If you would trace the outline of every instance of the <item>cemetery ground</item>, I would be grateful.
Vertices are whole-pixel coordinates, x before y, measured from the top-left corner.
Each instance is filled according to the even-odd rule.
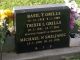
[[[15,6],[21,6],[22,5],[23,6],[23,5],[38,5],[38,4],[41,5],[41,4],[49,4],[50,3],[50,4],[53,4],[56,3],[57,4],[57,3],[64,3],[63,0],[57,0],[55,1],[55,0],[26,0],[26,1],[25,0],[2,0],[0,4],[0,9],[6,9],[6,8],[9,8],[12,9],[13,7],[15,7]],[[72,41],[72,45],[74,46],[74,44],[79,47],[73,47],[74,48],[68,49],[66,48],[64,49],[64,48],[63,49],[60,49],[60,51],[62,50],[62,52],[65,50],[65,51],[63,55],[65,54],[66,51],[67,51],[67,53],[70,53],[71,54],[71,56],[68,56],[68,58],[67,57],[63,57],[64,58],[64,60],[80,60],[79,56],[80,57],[80,47],[79,46],[80,46],[79,42],[80,43],[79,39],[80,40],[80,35],[78,34],[75,35],[75,38],[71,38]],[[26,56],[25,56],[26,54],[18,55],[19,54],[11,53],[11,54],[9,54],[10,52],[7,53],[3,53],[3,60],[11,60],[11,59],[14,60],[14,59],[17,60],[17,59],[20,60],[20,57],[21,57],[21,60],[22,60],[23,57],[23,60],[27,60],[25,59]],[[40,56],[42,55],[42,56],[45,55],[45,56],[48,56],[46,55],[45,51],[42,52],[38,52],[37,53],[35,52],[35,53],[34,52],[33,53],[29,53],[27,55],[29,54],[30,56],[27,57],[30,57],[31,55],[30,54],[31,54],[34,56],[33,58],[37,56],[37,54],[38,54],[39,57],[39,54],[38,53],[40,53]],[[77,2],[80,8],[80,0],[76,0],[77,3]],[[49,52],[52,53],[54,51],[55,52],[55,50],[52,51],[52,50],[46,51],[46,52]],[[43,58],[44,60],[46,60],[46,58]],[[33,54],[36,54],[36,56],[33,55]],[[75,43],[75,41],[79,41]],[[77,53],[78,55],[74,54]],[[54,55],[54,54],[51,54],[51,55]],[[62,58],[58,56],[59,58]],[[49,60],[51,57],[49,57]],[[71,53],[73,53],[72,55]],[[76,55],[76,57],[74,57]],[[57,54],[55,53],[55,54]],[[10,58],[10,57],[12,57]],[[25,2],[24,2],[25,1]],[[79,23],[80,24],[80,23]],[[65,49],[66,49],[66,50]],[[51,51],[51,52],[50,51]],[[71,52],[72,51],[72,52]],[[44,53],[43,52],[44,52]],[[60,52],[59,52],[60,53]],[[71,52],[71,53],[70,52]],[[23,56],[22,56],[23,55]],[[21,56],[22,56],[22,57]],[[19,58],[19,59],[18,59]],[[35,59],[34,59],[35,60]],[[41,59],[42,60],[42,59]],[[54,59],[53,60],[54,60]]]

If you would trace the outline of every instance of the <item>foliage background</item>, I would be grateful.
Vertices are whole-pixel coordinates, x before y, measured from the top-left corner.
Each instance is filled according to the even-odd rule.
[[[15,7],[13,6],[18,6],[31,5],[29,6],[34,5],[47,4],[51,3],[49,4],[53,3],[51,4],[59,3],[63,3],[65,1],[61,0],[2,0],[0,4],[0,9],[11,8]]]
[[[0,9],[13,8],[15,6],[20,6],[29,5],[27,6],[31,5],[29,6],[34,5],[47,4],[53,4],[64,3],[64,0],[0,0]],[[80,0],[76,0],[77,3],[80,8]]]

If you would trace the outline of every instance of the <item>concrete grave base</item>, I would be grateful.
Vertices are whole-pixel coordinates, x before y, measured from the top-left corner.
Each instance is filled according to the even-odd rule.
[[[3,58],[2,56],[3,60],[61,60],[67,58],[65,57],[75,56],[79,55],[80,57],[80,47],[70,47],[72,48],[68,48],[54,49],[46,50],[34,52],[26,53],[16,54],[15,52],[7,53],[3,53]]]

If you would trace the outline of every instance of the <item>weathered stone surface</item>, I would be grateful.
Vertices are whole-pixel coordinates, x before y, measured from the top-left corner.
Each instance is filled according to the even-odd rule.
[[[80,55],[80,47],[73,47],[69,48],[65,48],[57,49],[52,49],[40,51],[27,53],[16,54],[15,52],[7,53],[3,53],[3,60],[61,60],[67,57],[73,56]]]

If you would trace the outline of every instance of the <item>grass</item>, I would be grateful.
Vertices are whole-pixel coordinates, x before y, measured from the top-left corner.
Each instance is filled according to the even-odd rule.
[[[0,0],[0,9],[13,8],[15,6],[20,6],[29,5],[27,6],[31,5],[35,5],[46,4],[53,4],[64,3],[64,0]],[[80,8],[80,0],[76,0],[76,1]]]
[[[47,4],[53,4],[64,3],[64,0],[0,0],[0,9],[13,8],[15,6],[20,6],[29,5],[27,6],[31,5],[29,6],[34,5]],[[76,0],[76,1],[80,8],[80,0]]]
[[[80,8],[80,0],[76,0],[76,2]]]
[[[34,5],[47,4],[51,4],[64,3],[64,1],[62,0],[2,0],[0,4],[0,9],[13,8],[15,6],[19,6],[30,5]]]

